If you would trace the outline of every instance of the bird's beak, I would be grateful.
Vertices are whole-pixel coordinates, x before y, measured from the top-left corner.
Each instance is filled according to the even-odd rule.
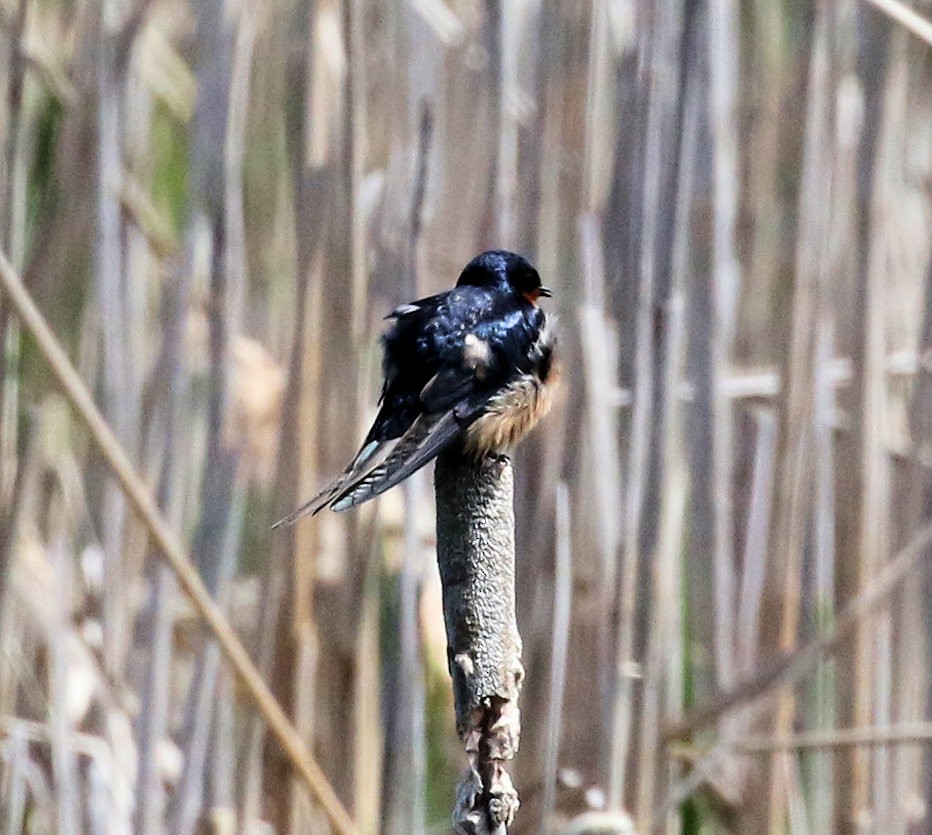
[[[544,297],[549,298],[553,295],[552,291],[548,288],[543,286],[538,289],[538,295]]]

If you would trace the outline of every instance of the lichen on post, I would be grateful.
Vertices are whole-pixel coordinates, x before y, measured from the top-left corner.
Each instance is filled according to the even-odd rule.
[[[504,764],[517,752],[520,732],[520,715],[517,702],[524,674],[520,659],[521,641],[515,617],[515,573],[513,472],[510,460],[504,456],[487,456],[477,461],[455,449],[443,452],[437,460],[435,479],[437,514],[437,555],[443,591],[443,606],[448,644],[448,667],[453,683],[457,730],[469,757],[468,770],[457,789],[454,822],[457,832],[477,835],[506,833],[520,802]]]

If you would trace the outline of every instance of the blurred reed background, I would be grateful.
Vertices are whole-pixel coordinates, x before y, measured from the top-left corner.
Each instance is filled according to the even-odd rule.
[[[427,474],[353,514],[320,516],[274,534],[268,527],[346,464],[377,403],[381,317],[398,303],[450,287],[468,258],[491,246],[521,250],[538,264],[561,322],[564,395],[558,410],[516,455],[520,624],[525,644],[524,734],[514,773],[523,801],[515,832],[579,832],[595,811],[620,832],[625,809],[641,832],[903,833],[932,831],[932,583],[922,570],[932,522],[932,27],[893,0],[589,0],[307,0],[3,0],[0,7],[0,240],[116,433],[362,832],[445,832],[463,756],[454,729],[433,548],[432,492]],[[35,346],[0,293],[0,819],[6,833],[329,832],[328,820],[305,792],[62,395]]]

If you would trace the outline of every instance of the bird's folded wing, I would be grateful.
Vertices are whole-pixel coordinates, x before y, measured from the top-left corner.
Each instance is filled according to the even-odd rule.
[[[379,442],[373,441],[365,446],[343,474],[329,484],[312,499],[289,515],[275,523],[274,528],[290,525],[305,515],[313,515],[329,505],[334,511],[343,511],[373,498],[399,483],[432,460],[470,424],[490,397],[490,391],[473,391],[446,411],[420,414],[401,437]]]
[[[365,471],[351,473],[336,486],[320,503],[319,508],[328,505],[335,511],[343,511],[369,500],[391,488],[431,461],[471,423],[493,392],[487,390],[475,390],[475,379],[470,372],[460,373],[442,380],[442,385],[432,388],[438,380],[436,376],[421,394],[422,403],[427,410],[416,418],[387,454],[383,454],[381,449],[365,462]],[[436,409],[437,404],[450,402],[450,408]],[[458,400],[451,399],[454,392],[458,395]]]
[[[453,409],[439,414],[423,414],[418,417],[406,433],[399,439],[390,454],[379,464],[353,483],[334,494],[330,506],[335,511],[347,510],[380,494],[399,483],[429,462],[460,433],[463,428],[453,411]]]
[[[471,394],[475,390],[476,380],[473,371],[451,366],[446,366],[436,373],[421,390],[419,398],[427,412],[441,412],[450,408]]]

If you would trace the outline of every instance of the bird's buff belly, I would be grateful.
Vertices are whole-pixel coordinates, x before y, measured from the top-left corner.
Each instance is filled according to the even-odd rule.
[[[485,412],[466,429],[464,444],[467,452],[479,456],[491,453],[503,453],[518,442],[550,411],[553,403],[553,385],[542,382],[536,375],[524,374],[516,379],[488,402]]]

